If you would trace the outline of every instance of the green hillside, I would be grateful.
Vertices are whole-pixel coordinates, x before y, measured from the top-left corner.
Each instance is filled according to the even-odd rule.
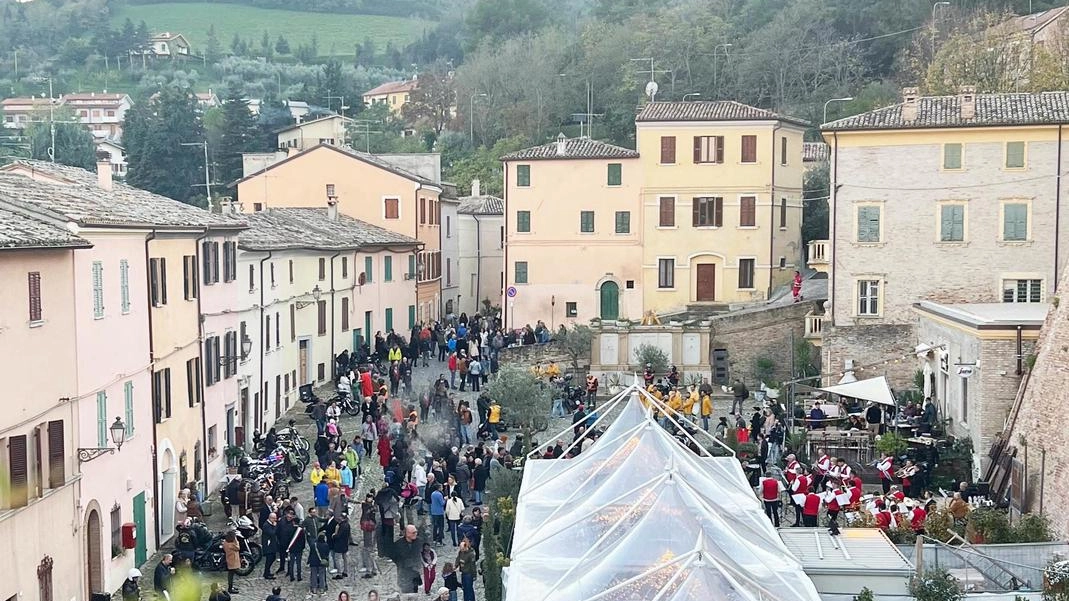
[[[311,41],[314,31],[318,39],[319,55],[352,54],[354,45],[370,38],[380,51],[390,41],[402,45],[416,38],[433,24],[427,21],[391,16],[316,13],[262,8],[233,4],[201,3],[162,3],[141,5],[127,5],[117,9],[113,22],[119,27],[127,17],[136,23],[143,20],[152,32],[167,31],[184,34],[197,54],[203,49],[210,25],[214,25],[221,44],[227,49],[235,33],[257,44],[266,30],[274,43],[280,34],[286,37],[292,48]]]

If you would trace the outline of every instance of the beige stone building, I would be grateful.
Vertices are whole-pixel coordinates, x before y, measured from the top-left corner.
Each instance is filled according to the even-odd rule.
[[[308,150],[319,144],[328,144],[338,146],[344,146],[347,140],[347,125],[353,121],[340,115],[332,115],[302,122],[277,130],[277,148],[282,151],[301,151]]]

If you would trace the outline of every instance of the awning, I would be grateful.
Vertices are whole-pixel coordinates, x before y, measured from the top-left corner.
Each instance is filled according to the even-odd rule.
[[[874,402],[887,405],[895,405],[895,399],[885,377],[880,375],[879,377],[821,388],[819,390],[835,394]]]

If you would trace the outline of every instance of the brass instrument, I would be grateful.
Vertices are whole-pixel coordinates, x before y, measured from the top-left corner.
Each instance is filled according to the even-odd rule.
[[[910,478],[919,472],[920,467],[913,465],[915,466],[905,466],[896,471],[894,475],[900,479],[906,478]]]

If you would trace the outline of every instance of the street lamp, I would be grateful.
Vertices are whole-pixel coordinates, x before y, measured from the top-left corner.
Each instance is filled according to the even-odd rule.
[[[827,123],[827,113],[828,107],[831,103],[836,102],[849,102],[855,99],[852,97],[843,97],[841,98],[836,98],[830,99],[824,103],[823,112],[823,117],[822,124]]]
[[[933,4],[932,9],[932,14],[931,18],[932,22],[932,33],[931,38],[932,56],[934,60],[935,51],[937,28],[937,23],[936,18],[938,9],[941,7],[948,7],[951,3],[948,1],[940,1]]]
[[[714,71],[713,76],[713,83],[715,98],[719,99],[719,88],[717,82],[717,56],[720,48],[724,49],[725,60],[728,55],[728,49],[732,47],[732,43],[723,43],[714,47],[713,58],[713,67]]]
[[[688,93],[683,96],[683,102],[685,102],[691,97],[700,98],[702,94],[698,93]]]
[[[77,452],[78,459],[80,463],[88,462],[105,454],[111,454],[120,449],[125,440],[125,436],[126,426],[119,417],[118,416],[109,428],[109,433],[111,440],[115,447],[79,448]]]
[[[300,301],[296,302],[296,309],[302,309],[307,306],[317,303],[321,299],[322,291],[318,285],[318,283],[311,292],[314,302]]]
[[[487,97],[487,93],[474,93],[470,96],[469,109],[469,126],[470,131],[469,133],[470,139],[473,143],[474,137],[474,118],[473,114],[474,100],[477,97]]]

